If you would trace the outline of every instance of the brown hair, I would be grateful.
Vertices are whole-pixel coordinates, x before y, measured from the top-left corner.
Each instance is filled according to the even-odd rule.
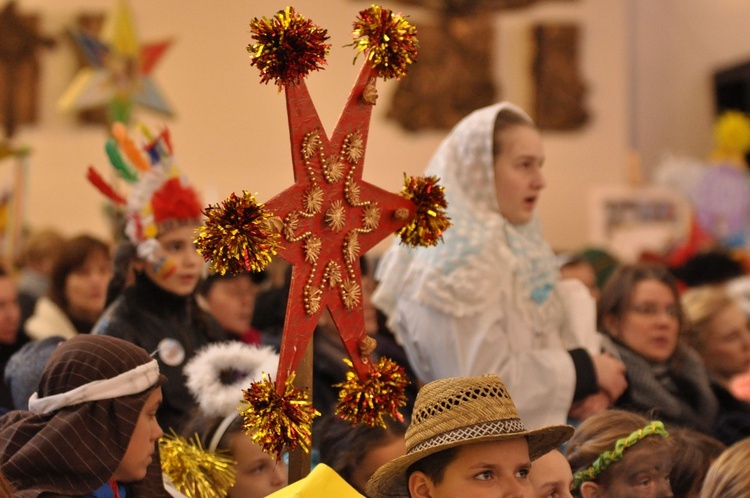
[[[710,467],[706,475],[700,497],[705,498],[745,498],[750,495],[750,471],[746,463],[750,460],[750,439],[744,439],[723,452]]]
[[[386,420],[386,427],[369,427],[365,425],[353,426],[347,422],[339,420],[334,417],[330,417],[322,423],[320,430],[320,462],[326,464],[334,470],[345,480],[351,484],[352,474],[370,451],[389,442],[394,439],[404,439],[407,427],[405,423],[390,419]]]
[[[710,464],[726,449],[725,445],[716,439],[691,429],[685,428],[673,428],[669,427],[670,437],[674,443],[672,458],[673,467],[670,473],[670,483],[674,496],[698,496],[690,493],[700,491]]]
[[[682,296],[682,305],[689,323],[683,336],[685,341],[696,350],[701,351],[706,343],[708,338],[708,324],[717,314],[736,302],[725,290],[713,286],[688,289]]]
[[[504,131],[516,126],[526,126],[535,128],[534,123],[526,116],[511,108],[504,108],[497,113],[494,124],[493,141],[493,157],[496,158],[502,154],[502,135]]]
[[[19,258],[19,265],[35,265],[43,262],[46,258],[51,257],[54,261],[59,254],[65,240],[61,234],[55,230],[51,229],[42,229],[29,235],[24,244],[22,253]]]
[[[667,286],[673,294],[678,313],[679,331],[683,330],[686,322],[681,304],[677,281],[665,266],[652,263],[641,263],[632,265],[626,265],[618,267],[609,279],[602,290],[597,313],[599,330],[610,333],[605,325],[605,319],[610,316],[618,319],[622,318],[630,305],[632,297],[636,287],[640,282],[648,280],[656,280]]]
[[[110,259],[110,250],[108,245],[104,242],[98,239],[88,235],[79,235],[65,242],[61,250],[58,258],[53,267],[50,280],[49,298],[63,310],[68,311],[68,302],[65,292],[66,282],[69,275],[84,266],[89,257],[97,252],[103,254],[106,258]]]
[[[594,414],[585,420],[576,430],[573,436],[568,443],[566,451],[566,457],[574,474],[589,467],[604,452],[613,450],[617,441],[646,426],[650,422],[646,418],[636,413],[615,409],[611,409]],[[608,467],[596,478],[596,482],[605,483],[611,478],[613,467]],[[654,441],[664,441],[660,436],[647,438]],[[580,489],[575,492],[580,493]]]

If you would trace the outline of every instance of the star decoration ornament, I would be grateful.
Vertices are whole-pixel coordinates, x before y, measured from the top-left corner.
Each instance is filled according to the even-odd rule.
[[[63,112],[83,110],[106,105],[110,122],[130,123],[133,107],[140,106],[169,117],[173,116],[173,110],[152,78],[153,71],[172,42],[171,40],[141,44],[138,38],[130,6],[126,0],[119,0],[105,23],[100,37],[95,38],[79,30],[72,31],[72,37],[88,65],[79,71],[58,101],[58,108]]]
[[[402,369],[388,359],[373,365],[369,357],[374,345],[365,332],[360,257],[384,238],[412,223],[424,228],[425,223],[414,221],[420,212],[419,203],[405,195],[388,192],[362,179],[369,126],[373,107],[376,79],[384,76],[402,72],[416,54],[415,29],[402,18],[381,7],[374,6],[360,13],[359,23],[385,24],[386,28],[369,30],[380,33],[380,38],[367,42],[360,41],[356,47],[367,56],[331,135],[325,131],[304,80],[304,75],[322,66],[328,47],[326,33],[288,7],[269,19],[253,19],[251,27],[256,43],[248,47],[253,64],[261,70],[261,83],[274,82],[285,90],[295,183],[271,199],[262,207],[282,221],[278,254],[293,266],[274,396],[286,396],[299,405],[298,393],[290,390],[290,384],[323,311],[329,311],[349,356],[351,375],[341,392],[338,416],[353,423],[384,426],[383,415],[401,419],[397,409],[405,404],[404,389],[408,381]],[[277,454],[280,447],[297,445],[298,417],[279,430],[279,417],[255,428],[265,435],[277,434],[266,447]],[[432,216],[441,220],[438,236],[450,224],[445,216],[443,207],[433,205]],[[211,249],[199,237],[197,244],[206,259],[212,259]],[[265,409],[272,400],[255,397],[256,414]],[[377,49],[382,53],[376,65],[370,58]],[[395,61],[405,66],[397,70],[392,66]],[[268,392],[255,385],[252,392]],[[435,184],[434,193],[442,193],[442,188]]]

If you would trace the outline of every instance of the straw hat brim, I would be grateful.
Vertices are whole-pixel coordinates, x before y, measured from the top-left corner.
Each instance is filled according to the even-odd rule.
[[[460,440],[422,450],[397,458],[381,467],[370,479],[367,486],[367,496],[371,498],[410,498],[405,472],[412,464],[432,454],[451,448],[470,444],[506,440],[521,437],[526,437],[528,442],[530,458],[532,461],[552,450],[557,448],[570,438],[575,430],[572,426],[564,425],[558,425],[508,434],[498,434]]]

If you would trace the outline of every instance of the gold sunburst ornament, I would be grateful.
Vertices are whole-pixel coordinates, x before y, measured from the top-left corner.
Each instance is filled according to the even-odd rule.
[[[351,164],[356,164],[363,157],[365,148],[364,144],[364,140],[361,134],[357,132],[348,134],[343,145],[343,151],[346,158]]]
[[[328,287],[332,288],[339,284],[342,280],[342,276],[341,267],[339,263],[335,261],[329,261],[325,269],[323,277],[324,282],[327,282]]]
[[[345,306],[348,309],[353,309],[361,302],[361,287],[355,280],[345,279],[341,288],[341,296]]]
[[[320,307],[320,303],[322,295],[322,291],[319,287],[315,286],[310,286],[305,288],[304,293],[304,301],[306,313],[309,315],[313,315],[319,311]]]
[[[313,130],[305,135],[302,144],[302,154],[304,159],[307,160],[311,159],[316,153],[321,146],[321,141],[320,136],[318,130]]]
[[[326,212],[326,222],[334,231],[338,232],[342,230],[346,223],[346,212],[342,200],[335,200]]]
[[[360,247],[358,233],[359,232],[353,231],[348,234],[347,235],[344,246],[344,258],[348,263],[352,263],[356,261],[360,254]]]
[[[362,217],[362,221],[363,225],[366,230],[370,231],[378,227],[380,219],[380,215],[381,211],[379,205],[372,203],[367,206],[363,212]]]
[[[323,169],[326,180],[329,183],[335,183],[343,179],[345,171],[345,167],[338,154],[329,156],[325,163],[323,165]]]
[[[321,210],[324,198],[324,192],[316,183],[305,192],[304,201],[304,207],[306,214],[317,214]]]
[[[315,263],[318,259],[321,251],[322,245],[321,239],[315,236],[311,236],[306,239],[304,246],[305,254],[305,259],[310,263]]]

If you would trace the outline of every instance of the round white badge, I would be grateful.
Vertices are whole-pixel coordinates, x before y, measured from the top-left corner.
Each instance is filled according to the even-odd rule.
[[[157,348],[159,357],[162,361],[164,363],[169,366],[176,366],[182,364],[185,358],[185,349],[178,340],[171,338],[166,338],[159,342]]]

